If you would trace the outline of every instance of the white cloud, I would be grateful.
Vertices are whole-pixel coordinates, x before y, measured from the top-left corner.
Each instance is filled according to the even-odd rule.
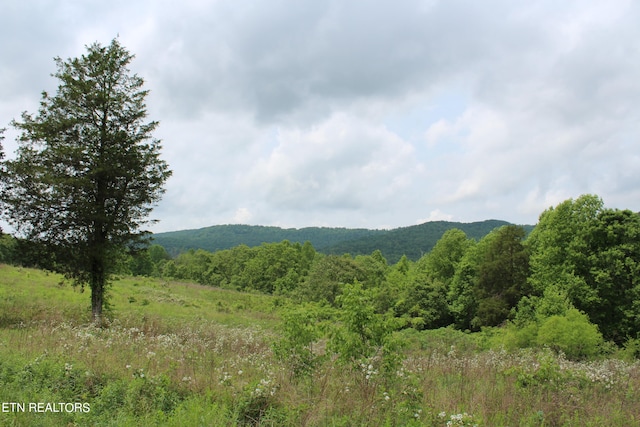
[[[41,90],[55,88],[53,56],[75,56],[96,39],[104,44],[119,33],[121,42],[137,56],[131,68],[145,79],[151,92],[148,101],[150,119],[160,120],[159,136],[164,140],[164,155],[174,171],[165,197],[153,215],[161,220],[156,230],[200,227],[219,223],[245,221],[259,224],[393,227],[411,224],[424,217],[469,221],[495,218],[531,224],[548,205],[592,191],[619,207],[640,210],[640,157],[636,152],[640,131],[640,52],[636,41],[640,35],[640,4],[629,0],[542,2],[440,0],[395,2],[321,0],[304,4],[288,0],[265,3],[245,1],[158,1],[83,3],[65,1],[9,2],[0,18],[0,32],[9,43],[0,44],[0,119],[2,128],[24,110],[35,111]]]
[[[244,224],[249,223],[253,216],[249,209],[245,208],[246,207],[242,207],[237,209],[234,215],[233,220],[234,223]]]
[[[273,206],[295,211],[320,210],[385,210],[391,207],[386,205],[396,199],[398,194],[411,183],[418,167],[412,157],[413,147],[385,128],[345,114],[339,114],[309,129],[299,129],[279,130],[277,137],[277,146],[265,157],[259,159],[254,169],[246,175],[245,184],[247,192],[263,195],[265,202]]]
[[[434,209],[436,210],[431,211],[428,217],[421,219],[416,222],[416,224],[421,224],[426,222],[441,221],[452,221],[454,218],[454,216],[450,214],[445,213],[438,209]]]

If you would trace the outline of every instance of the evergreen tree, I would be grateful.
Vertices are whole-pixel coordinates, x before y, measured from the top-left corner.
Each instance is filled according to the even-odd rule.
[[[16,159],[3,162],[2,196],[3,214],[20,235],[33,242],[40,243],[56,254],[54,266],[82,285],[87,284],[91,287],[91,303],[93,320],[100,323],[107,284],[120,256],[125,248],[134,248],[144,242],[145,233],[139,229],[148,222],[148,215],[163,193],[163,185],[171,174],[166,163],[160,159],[160,142],[151,136],[159,123],[145,121],[147,115],[145,100],[148,91],[143,89],[143,79],[129,72],[127,66],[134,57],[114,39],[108,47],[93,43],[81,57],[65,60],[56,57],[57,72],[52,75],[59,80],[58,92],[52,96],[43,91],[40,108],[35,116],[25,112],[21,120],[11,124],[21,132]]]
[[[521,297],[529,293],[527,282],[529,271],[529,254],[523,243],[525,232],[523,228],[515,225],[501,227],[493,232],[490,241],[485,250],[483,259],[478,267],[478,274],[475,292],[478,305],[476,316],[473,322],[475,327],[488,326],[496,326],[506,320],[512,308],[516,306]]]

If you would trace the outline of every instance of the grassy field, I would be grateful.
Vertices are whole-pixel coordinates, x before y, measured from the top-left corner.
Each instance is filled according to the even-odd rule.
[[[397,333],[396,339],[404,344],[398,365],[392,372],[380,369],[374,358],[357,365],[337,364],[335,355],[323,351],[323,340],[315,344],[315,365],[300,376],[290,359],[275,356],[272,345],[281,339],[283,310],[292,305],[284,298],[256,295],[146,278],[123,278],[113,283],[108,325],[100,329],[90,324],[89,291],[82,292],[63,282],[57,274],[0,265],[0,426],[232,426],[236,425],[311,426],[640,426],[640,363],[614,359],[575,362],[548,351],[509,351],[488,348],[485,337],[445,329],[421,332],[409,330]]]

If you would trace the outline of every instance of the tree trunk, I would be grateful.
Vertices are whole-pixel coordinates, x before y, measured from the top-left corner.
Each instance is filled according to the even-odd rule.
[[[92,309],[92,316],[94,324],[98,326],[102,326],[102,319],[103,297],[103,286],[92,285],[91,301]]]
[[[105,260],[99,256],[94,258],[91,267],[91,301],[93,322],[97,325],[102,326],[102,314],[104,299],[104,293],[106,282],[105,270],[104,265]]]
[[[99,217],[105,214],[106,210],[107,188],[107,181],[102,171],[96,175],[95,181],[96,189],[95,198],[98,218],[94,220],[92,236],[89,242],[90,264],[90,277],[92,293],[91,297],[92,303],[92,314],[94,323],[100,327],[102,324],[102,312],[104,300],[104,292],[107,278],[106,275],[106,240],[107,242],[104,219]],[[102,142],[104,138],[102,135],[100,146],[101,158],[103,154],[104,145]],[[105,120],[102,127],[106,127],[106,111]]]

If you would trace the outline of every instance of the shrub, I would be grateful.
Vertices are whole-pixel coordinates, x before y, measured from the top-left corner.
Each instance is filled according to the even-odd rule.
[[[547,318],[541,325],[538,331],[537,342],[540,345],[545,345],[555,350],[562,351],[570,358],[585,358],[598,354],[603,343],[603,339],[596,325],[590,323],[587,316],[576,309],[569,309],[565,316],[555,315]]]
[[[286,310],[282,313],[283,323],[282,329],[283,337],[273,345],[274,354],[278,359],[287,363],[295,377],[313,372],[314,368],[321,359],[321,355],[314,351],[313,345],[322,335],[318,324],[324,316],[322,309],[309,304],[304,306]]]
[[[363,362],[375,359],[379,361],[382,368],[387,372],[393,372],[402,359],[397,351],[401,345],[393,336],[394,330],[398,329],[398,320],[390,316],[376,313],[373,303],[374,296],[373,291],[362,288],[361,283],[357,283],[344,285],[343,294],[337,298],[340,308],[340,323],[334,328],[329,347],[337,354],[340,361],[351,365],[358,370]]]

